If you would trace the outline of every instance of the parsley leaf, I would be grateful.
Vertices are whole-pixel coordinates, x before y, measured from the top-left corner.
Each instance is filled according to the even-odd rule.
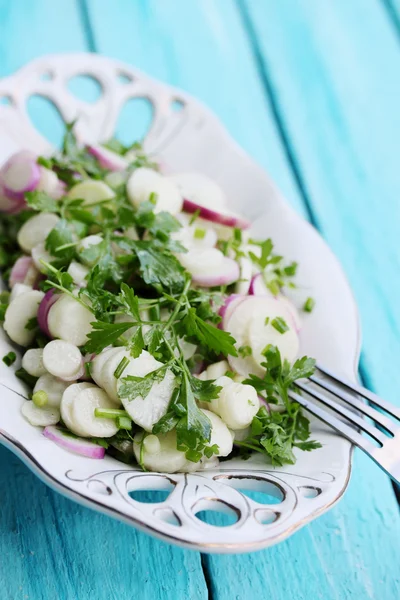
[[[235,342],[234,338],[228,332],[218,329],[213,325],[207,323],[197,315],[194,308],[190,308],[187,313],[182,324],[186,331],[186,335],[195,337],[209,348],[217,353],[221,353],[226,356],[228,355],[237,356],[237,352],[234,346]]]
[[[34,210],[39,211],[50,213],[57,213],[60,209],[60,205],[58,201],[54,199],[44,192],[36,190],[34,191],[25,193],[25,199],[28,206]]]
[[[132,323],[110,323],[98,321],[92,323],[93,329],[88,335],[88,341],[85,346],[85,352],[98,354],[102,350],[108,346],[114,344],[121,336],[127,330],[132,327]]]
[[[176,258],[164,248],[151,241],[140,241],[131,243],[139,260],[143,278],[148,285],[160,285],[170,290],[174,293],[177,293],[183,289],[186,280],[184,269]]]

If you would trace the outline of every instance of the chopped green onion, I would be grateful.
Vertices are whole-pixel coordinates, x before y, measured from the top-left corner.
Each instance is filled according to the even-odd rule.
[[[30,388],[34,387],[38,378],[35,377],[29,374],[26,370],[21,367],[22,368],[15,370],[15,375],[22,381],[27,384]]]
[[[280,292],[280,287],[278,282],[276,279],[267,283],[267,286],[273,295],[273,296],[277,296]]]
[[[284,268],[283,270],[285,275],[291,277],[295,276],[297,271],[298,263],[294,262],[291,263],[291,264],[285,267]]]
[[[129,418],[129,414],[125,411],[121,409],[112,409],[100,408],[96,408],[94,412],[95,416],[95,417],[102,418],[108,418],[115,419],[118,417],[125,417]]]
[[[159,321],[160,319],[160,305],[158,304],[149,308],[149,316],[151,321]]]
[[[130,418],[128,417],[122,416],[116,418],[116,424],[118,428],[119,429],[123,429],[130,430],[132,427],[132,422]]]
[[[206,234],[206,230],[203,228],[196,228],[194,234],[194,238],[199,239],[204,239],[204,238]]]
[[[0,303],[5,303],[5,304],[9,303],[10,293],[11,292],[5,291],[4,291],[0,293]]]
[[[313,298],[309,297],[308,297],[303,306],[303,311],[310,313],[311,313],[315,305],[315,301]]]
[[[279,333],[284,334],[287,330],[288,332],[289,328],[285,320],[281,317],[275,317],[271,322],[271,324]]]
[[[48,401],[48,397],[47,393],[43,390],[39,390],[33,394],[32,399],[33,403],[38,407],[42,407],[46,405]]]
[[[229,370],[225,372],[225,376],[231,378],[232,380],[235,376],[237,374],[233,371]]]
[[[123,357],[117,367],[114,372],[114,377],[117,379],[121,376],[123,372],[129,363],[129,359],[127,357]]]
[[[189,225],[192,225],[199,216],[201,211],[199,210],[201,209],[197,209],[193,214],[189,222]]]
[[[266,327],[269,323],[270,319],[269,317],[268,317],[267,316],[264,323]]]
[[[89,362],[85,362],[84,366],[85,368],[85,372],[87,377],[91,378],[91,371],[92,361],[87,361]]]
[[[4,356],[3,357],[3,361],[7,366],[11,366],[15,361],[16,360],[16,356],[15,352],[11,351],[9,353]]]
[[[234,236],[234,240],[239,243],[242,242],[242,231],[238,228],[234,228],[233,232]]]
[[[29,319],[24,328],[30,331],[31,331],[38,327],[38,322],[36,317],[31,317],[33,318]]]
[[[8,304],[0,304],[0,321],[4,321],[5,317],[6,309],[7,311]]]
[[[154,192],[152,192],[149,197],[149,202],[154,205],[156,205],[158,197],[158,194]]]
[[[245,344],[245,346],[241,346],[238,350],[239,355],[243,358],[244,358],[251,355],[252,354],[252,350],[250,346],[246,346]]]

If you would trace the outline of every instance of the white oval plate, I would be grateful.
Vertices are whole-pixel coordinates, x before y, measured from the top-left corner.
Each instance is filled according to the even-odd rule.
[[[106,140],[113,135],[119,113],[127,100],[133,97],[147,97],[154,106],[154,118],[144,146],[175,171],[196,170],[211,176],[224,188],[234,208],[253,220],[254,235],[273,238],[278,252],[300,263],[298,281],[307,286],[307,294],[316,298],[316,309],[305,317],[301,338],[301,352],[318,358],[321,363],[354,380],[359,353],[360,337],[356,305],[343,272],[335,257],[315,230],[288,206],[266,174],[231,138],[214,115],[198,101],[181,91],[159,82],[120,62],[92,54],[49,55],[32,62],[12,76],[0,81],[0,96],[7,96],[11,103],[0,106],[0,163],[19,148],[28,148],[41,153],[52,152],[51,146],[33,127],[26,110],[27,101],[32,94],[47,96],[55,104],[66,122],[78,118],[77,133],[86,141]],[[98,461],[71,454],[43,437],[41,430],[28,424],[19,412],[26,391],[13,372],[0,361],[0,440],[22,458],[35,473],[53,488],[74,500],[127,522],[151,534],[182,546],[207,552],[246,552],[269,546],[283,539],[331,507],[342,495],[347,485],[351,469],[351,445],[318,422],[312,421],[313,437],[320,441],[324,447],[311,453],[297,452],[297,464],[281,468],[268,467],[259,455],[245,461],[236,459],[223,462],[217,471],[169,475],[145,473],[108,457]],[[69,78],[88,73],[100,82],[103,94],[95,104],[88,104],[76,98],[66,89]],[[238,522],[223,528],[206,524],[195,516],[196,511],[213,510],[235,513]],[[137,489],[161,489],[172,491],[164,503],[150,504],[134,501],[128,493]],[[275,498],[268,504],[257,503],[238,490],[262,490]],[[10,350],[10,345],[1,330],[0,357]]]

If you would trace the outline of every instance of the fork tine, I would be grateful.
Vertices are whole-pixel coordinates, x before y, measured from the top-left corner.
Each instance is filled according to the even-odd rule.
[[[308,378],[311,381],[322,388],[328,391],[345,402],[349,404],[363,414],[374,420],[378,424],[386,430],[394,435],[399,429],[394,422],[380,412],[369,405],[351,395],[350,393],[338,388],[336,383],[331,383],[328,379],[324,379],[313,375]]]
[[[339,378],[329,370],[320,366],[321,365],[317,364],[317,369],[322,373],[337,382],[363,397],[372,403],[376,406],[382,408],[386,412],[399,420],[400,420],[400,409],[394,406],[388,402],[382,399],[374,393],[367,389],[359,385],[353,383],[345,379]]]
[[[304,384],[299,382],[296,382],[295,386],[330,408],[342,416],[362,430],[369,434],[370,436],[383,445],[389,438],[383,433],[352,411],[338,403],[338,402],[328,397],[326,393],[320,392],[316,389],[308,384]]]
[[[319,418],[322,421],[337,431],[351,442],[355,444],[368,454],[372,456],[375,449],[375,446],[360,434],[352,427],[348,425],[333,415],[332,415],[303,396],[291,390],[289,392],[290,398],[295,401],[312,414]]]

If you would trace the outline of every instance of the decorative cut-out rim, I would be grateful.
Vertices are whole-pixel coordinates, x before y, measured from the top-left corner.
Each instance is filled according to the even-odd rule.
[[[129,97],[148,97],[154,106],[154,120],[145,141],[146,150],[159,156],[176,169],[188,169],[192,165],[219,181],[229,194],[236,208],[245,207],[260,231],[276,227],[288,255],[297,248],[292,238],[301,237],[305,265],[312,266],[303,275],[307,282],[309,277],[325,311],[332,316],[331,330],[325,333],[333,343],[341,330],[348,344],[340,347],[332,343],[327,349],[315,333],[319,327],[307,326],[304,341],[307,352],[332,358],[333,366],[353,378],[358,364],[360,338],[356,306],[344,274],[332,253],[314,230],[288,207],[266,175],[229,136],[214,115],[197,101],[181,91],[156,81],[120,62],[90,54],[75,54],[44,57],[32,62],[12,76],[0,81],[0,95],[11,98],[11,104],[0,106],[0,161],[23,144],[43,154],[52,148],[31,126],[26,110],[26,99],[31,94],[43,93],[55,103],[65,120],[72,120],[79,115],[78,132],[82,139],[95,142],[110,137],[122,106]],[[93,461],[72,455],[58,446],[52,446],[53,453],[48,453],[49,443],[35,428],[28,427],[19,413],[18,402],[13,398],[14,411],[6,412],[0,435],[4,444],[20,457],[39,477],[56,490],[86,506],[95,508],[160,538],[188,548],[209,552],[246,552],[266,547],[279,542],[330,508],[342,497],[350,477],[352,449],[350,444],[318,423],[313,424],[325,448],[311,453],[311,458],[300,457],[296,466],[279,470],[263,465],[256,456],[246,462],[234,459],[221,463],[220,468],[211,472],[172,475],[143,473],[108,457],[102,462],[104,469],[100,472]],[[144,486],[145,477],[164,478],[158,489],[165,489],[167,478],[173,490],[165,502],[139,505],[128,495],[135,481]],[[80,100],[73,100],[65,85],[72,77],[83,74],[94,76],[100,83],[104,94],[96,103],[87,105]],[[252,500],[231,484],[233,479],[250,479],[250,488],[259,479],[281,489],[281,502],[263,505]],[[198,510],[208,509],[216,500],[238,515],[236,523],[226,527],[217,527],[203,522],[195,516]],[[0,364],[0,384],[8,390],[0,398],[0,405],[7,402],[11,393],[23,394],[23,387]],[[115,79],[123,73],[130,79],[116,86]],[[259,202],[248,202],[248,197],[267,199],[263,208]],[[51,80],[42,80],[41,73],[52,72]],[[319,269],[318,256],[323,256],[324,269]],[[332,306],[337,310],[339,319],[335,322]],[[8,345],[3,334],[0,338],[0,345]],[[209,149],[211,144],[215,150],[211,162]],[[332,302],[332,288],[339,297]],[[325,313],[314,321],[319,326]],[[179,110],[173,110],[177,101]]]

